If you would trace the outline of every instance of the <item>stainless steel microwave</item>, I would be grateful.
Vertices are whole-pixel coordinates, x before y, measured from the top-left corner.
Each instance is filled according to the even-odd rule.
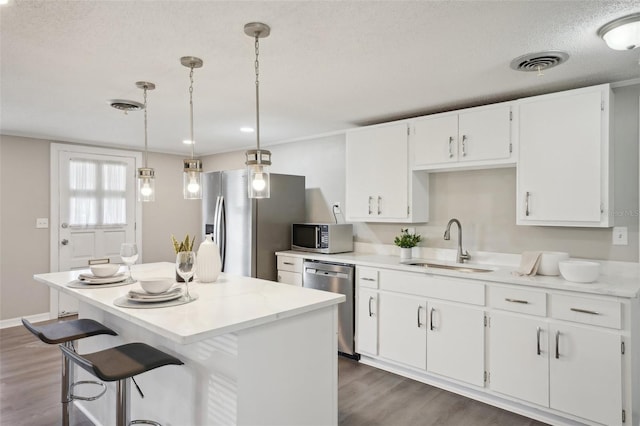
[[[298,223],[292,225],[292,237],[291,246],[292,250],[299,250],[327,254],[349,252],[353,251],[353,229],[352,224],[331,224],[309,223]]]

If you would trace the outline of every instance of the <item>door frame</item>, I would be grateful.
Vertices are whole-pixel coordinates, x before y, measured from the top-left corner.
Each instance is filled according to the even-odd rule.
[[[60,200],[58,196],[59,192],[59,156],[60,152],[67,151],[89,154],[132,157],[134,158],[134,173],[142,163],[142,152],[117,149],[112,149],[92,146],[58,143],[51,143],[50,148],[50,261],[49,272],[58,272],[59,240],[59,226],[58,228]],[[141,202],[136,201],[135,206],[135,225],[134,229],[135,241],[138,246],[140,259],[143,259],[141,239],[142,233],[142,209]],[[58,291],[54,290],[50,290],[50,299],[49,308],[50,318],[57,318],[58,314]],[[138,189],[134,186],[134,191]]]

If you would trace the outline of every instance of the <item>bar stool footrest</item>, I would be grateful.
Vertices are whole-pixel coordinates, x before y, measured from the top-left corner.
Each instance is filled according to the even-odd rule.
[[[158,426],[163,426],[159,423],[151,420],[133,420],[129,422],[129,425],[143,424],[147,425]]]
[[[70,400],[93,401],[99,398],[104,395],[107,389],[106,385],[104,383],[96,381],[90,381],[84,380],[82,381],[78,381],[71,384],[69,392],[70,392]],[[72,394],[74,389],[77,385],[85,385],[90,384],[100,386],[102,389],[100,393],[94,396],[84,396]]]

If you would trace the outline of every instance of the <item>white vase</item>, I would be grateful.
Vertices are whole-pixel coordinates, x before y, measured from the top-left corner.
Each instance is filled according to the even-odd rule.
[[[412,249],[410,248],[400,248],[400,259],[403,260],[407,260],[411,259]]]
[[[217,244],[213,242],[211,235],[207,235],[204,241],[200,244],[197,255],[197,269],[196,273],[199,281],[203,283],[208,283],[216,281],[221,271],[222,266],[219,251]]]

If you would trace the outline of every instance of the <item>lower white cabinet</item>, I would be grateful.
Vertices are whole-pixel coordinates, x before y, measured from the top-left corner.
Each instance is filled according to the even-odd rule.
[[[358,330],[356,342],[356,352],[374,355],[378,355],[378,292],[370,289],[361,288],[358,292],[356,328]]]
[[[484,386],[484,325],[485,317],[484,310],[476,308],[436,301],[429,301],[427,305],[428,309],[427,350],[427,371],[445,376],[478,386]]]
[[[426,369],[426,302],[425,298],[399,294],[379,293],[380,310],[379,331],[379,353],[381,357],[424,370]]]
[[[277,255],[277,282],[298,286],[302,286],[302,269],[303,259],[301,258],[283,255]]]

